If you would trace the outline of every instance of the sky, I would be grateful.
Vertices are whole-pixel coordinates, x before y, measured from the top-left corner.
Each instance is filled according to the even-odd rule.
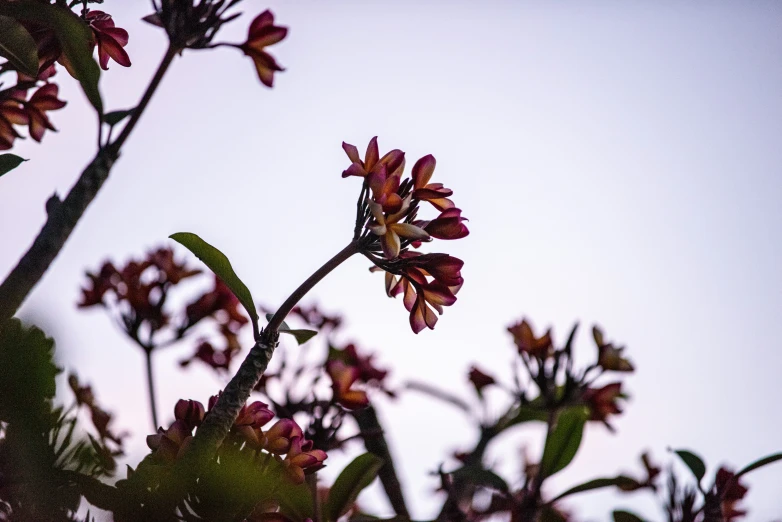
[[[599,323],[610,339],[625,345],[638,371],[625,384],[631,398],[614,434],[592,425],[572,466],[551,480],[551,495],[588,478],[638,470],[637,456],[647,448],[662,462],[673,461],[665,448],[692,448],[706,459],[711,475],[722,462],[736,468],[780,449],[782,298],[782,147],[782,7],[777,2],[379,2],[245,2],[239,5],[246,15],[225,28],[218,41],[243,42],[251,16],[270,6],[289,38],[269,50],[285,68],[270,91],[259,83],[250,60],[231,48],[186,53],[174,63],[104,186],[64,249],[20,312],[56,338],[61,363],[92,383],[104,407],[117,412],[116,427],[132,432],[127,444],[131,461],[143,456],[149,427],[142,354],[125,340],[103,313],[76,310],[83,273],[109,258],[121,261],[163,244],[173,232],[192,231],[224,250],[259,302],[280,303],[306,277],[350,240],[359,181],[339,177],[348,162],[340,145],[343,140],[362,148],[376,134],[382,151],[401,147],[411,162],[430,152],[437,158],[436,180],[453,189],[455,201],[469,219],[470,237],[434,246],[464,260],[465,286],[432,331],[412,334],[402,303],[384,296],[382,277],[367,273],[366,260],[350,259],[313,290],[310,299],[348,316],[344,337],[378,353],[378,362],[393,369],[393,381],[428,380],[469,399],[466,371],[473,362],[509,382],[513,345],[506,327],[525,316],[540,329],[550,325],[561,342],[574,322],[581,321],[578,352],[590,357],[589,326]],[[78,86],[61,71],[56,78],[68,107],[50,115],[59,132],[47,134],[41,146],[27,139],[13,151],[31,161],[0,179],[0,272],[7,273],[44,223],[44,202],[55,191],[63,196],[95,152],[95,120]],[[478,431],[470,420],[427,398],[411,393],[379,405],[416,518],[432,517],[437,507],[432,473],[451,451],[473,445]],[[146,2],[108,2],[103,6],[130,35],[131,69],[113,65],[100,81],[105,105],[111,109],[134,107],[164,51],[164,34],[139,19],[150,11]],[[203,367],[179,371],[176,363],[190,348],[172,348],[156,361],[160,412],[170,412],[179,397],[204,400],[225,382]],[[574,498],[565,505],[585,520],[607,520],[612,507],[632,507],[656,520],[662,515],[647,498],[598,493]],[[749,521],[782,516],[776,484],[782,481],[782,464],[749,475]],[[534,428],[509,433],[489,455],[510,477],[518,476],[520,447],[539,452],[541,433]],[[376,491],[368,501],[387,511]],[[335,458],[326,476],[345,462]]]

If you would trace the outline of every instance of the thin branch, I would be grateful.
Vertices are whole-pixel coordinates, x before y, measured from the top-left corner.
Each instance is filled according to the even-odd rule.
[[[47,205],[47,220],[32,245],[0,285],[0,324],[14,315],[33,288],[41,279],[63,247],[89,205],[94,199],[108,177],[110,171],[118,157],[121,147],[134,127],[158,86],[176,53],[169,49],[162,60],[157,71],[130,120],[116,141],[108,146],[99,150],[95,157],[86,168],[61,204]]]

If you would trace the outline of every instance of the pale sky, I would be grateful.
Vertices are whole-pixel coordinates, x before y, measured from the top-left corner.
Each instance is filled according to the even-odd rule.
[[[376,134],[382,150],[402,148],[411,162],[429,152],[437,158],[436,180],[455,190],[454,200],[470,220],[470,237],[432,247],[464,259],[465,286],[433,331],[412,334],[402,303],[385,297],[381,276],[368,274],[366,260],[350,259],[311,293],[323,306],[348,316],[345,336],[376,352],[397,383],[417,377],[470,398],[464,375],[473,361],[508,381],[513,348],[506,326],[526,315],[539,329],[551,323],[560,342],[574,321],[582,321],[579,351],[590,357],[589,326],[599,322],[610,339],[623,343],[638,370],[625,384],[632,397],[614,435],[591,425],[573,465],[551,482],[550,495],[585,479],[638,469],[636,458],[645,448],[667,463],[666,447],[691,448],[708,460],[710,477],[722,462],[738,468],[759,457],[782,450],[779,371],[782,366],[782,206],[782,6],[775,2],[300,2],[272,2],[278,24],[290,27],[289,37],[270,51],[284,67],[271,91],[259,84],[251,62],[237,51],[187,52],[176,62],[124,150],[107,183],[55,263],[25,305],[21,315],[38,320],[57,341],[61,361],[92,383],[105,408],[120,412],[115,426],[130,431],[131,461],[142,457],[149,426],[142,357],[100,312],[84,313],[75,308],[84,273],[108,257],[121,261],[164,243],[172,232],[192,231],[224,250],[259,302],[278,304],[318,266],[351,239],[358,181],[339,177],[348,164],[340,145],[343,140],[362,148]],[[76,86],[62,70],[56,78],[68,107],[50,115],[60,133],[47,134],[42,145],[23,141],[14,152],[32,160],[0,180],[1,272],[8,272],[44,222],[44,201],[56,190],[63,196],[94,152],[94,118]],[[431,517],[439,503],[431,499],[436,479],[428,475],[451,451],[473,445],[478,433],[459,413],[412,393],[381,408],[416,518]],[[147,2],[114,2],[103,5],[130,34],[130,70],[115,65],[101,78],[105,104],[112,110],[134,106],[165,47],[161,31],[138,20],[149,11]],[[178,398],[205,399],[223,384],[206,368],[176,369],[188,346],[160,354],[157,363],[160,411],[166,419]],[[612,507],[632,507],[658,521],[663,516],[644,495],[618,497],[602,493],[582,495],[565,504],[581,519],[607,520]],[[781,464],[749,475],[749,522],[782,516],[778,495]],[[539,430],[521,429],[508,435],[490,455],[514,479],[521,445],[539,452]],[[242,42],[251,17],[268,5],[248,0],[240,4],[246,15],[226,28],[220,41]],[[345,461],[335,457],[325,476],[333,476]]]

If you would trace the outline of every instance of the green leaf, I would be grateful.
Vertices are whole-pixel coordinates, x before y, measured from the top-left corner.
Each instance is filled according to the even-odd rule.
[[[103,122],[111,126],[116,125],[129,116],[132,115],[136,108],[131,108],[133,109],[119,110],[110,112],[103,115]]]
[[[296,520],[304,520],[313,516],[313,502],[310,490],[306,483],[298,485],[295,485],[287,480],[279,483],[279,485],[275,485],[275,499],[279,504],[281,513]]]
[[[637,486],[640,486],[636,480],[626,476],[620,475],[616,477],[594,479],[573,487],[567,490],[555,498],[550,502],[554,502],[570,495],[587,491],[614,486],[621,488]]]
[[[297,341],[298,345],[302,345],[314,337],[318,332],[313,330],[303,329],[291,329],[284,320],[277,331],[280,333],[284,333],[292,335]],[[275,314],[267,313],[266,316],[267,321],[270,321]]]
[[[12,18],[7,16],[0,16],[0,55],[8,60],[18,71],[27,75],[33,78],[37,78],[39,61],[36,43],[30,34],[19,22]]]
[[[368,486],[376,477],[384,462],[383,460],[370,453],[365,453],[355,458],[338,476],[329,492],[329,495],[324,507],[324,513],[326,520],[334,522],[350,508],[362,490]]]
[[[182,232],[173,234],[169,237],[181,244],[193,253],[213,271],[226,285],[238,299],[252,319],[255,325],[258,320],[258,315],[250,292],[234,271],[229,260],[222,252],[193,233]]]
[[[738,480],[741,476],[754,470],[772,463],[777,461],[782,460],[782,453],[776,453],[760,459],[750,464],[741,470],[735,475],[734,480]]]
[[[13,2],[0,2],[0,15],[10,16],[18,20],[31,21],[52,29],[55,33],[62,49],[64,55],[71,67],[70,72],[79,81],[84,92],[90,102],[100,115],[104,111],[98,85],[100,74],[100,69],[92,56],[92,48],[93,36],[88,24],[68,8],[34,0],[18,0]]]
[[[297,341],[298,345],[302,345],[317,335],[317,331],[310,330],[306,329],[282,329],[282,328],[278,331],[281,333],[286,333],[292,335]]]
[[[614,522],[645,522],[641,518],[634,514],[630,512],[622,510],[617,510],[613,512],[613,518]]]
[[[705,475],[706,471],[705,465],[702,459],[693,453],[687,450],[675,450],[674,452],[676,453],[693,474],[697,480],[699,485]]]
[[[544,477],[548,477],[565,468],[574,458],[580,445],[585,424],[589,416],[589,410],[585,407],[580,406],[567,409],[560,414],[555,426],[547,438],[541,460],[541,472]]]
[[[0,421],[9,422],[37,422],[43,419],[43,415],[50,415],[51,407],[48,401],[53,398],[56,390],[55,377],[60,371],[53,362],[54,341],[46,336],[43,331],[35,327],[26,327],[18,319],[13,318],[0,325],[0,398]]]
[[[470,465],[458,469],[451,474],[455,479],[486,487],[492,488],[502,492],[507,492],[509,489],[506,481],[494,472],[490,470],[486,469],[479,465]]]
[[[0,154],[0,176],[5,174],[16,168],[23,162],[28,160],[22,158],[13,154],[9,153]]]

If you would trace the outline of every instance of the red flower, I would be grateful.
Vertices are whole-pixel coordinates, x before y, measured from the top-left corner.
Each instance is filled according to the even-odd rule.
[[[175,419],[184,422],[191,430],[200,425],[204,418],[205,412],[203,404],[198,401],[190,400],[179,400],[175,406]]]
[[[131,67],[131,62],[127,53],[123,48],[127,45],[129,37],[127,30],[116,27],[111,15],[98,10],[92,10],[87,13],[85,18],[89,25],[93,33],[98,50],[99,62],[102,69],[108,70],[109,57],[122,66],[127,67]]]
[[[470,232],[463,223],[466,219],[461,216],[461,210],[455,207],[444,210],[439,217],[429,222],[423,226],[424,230],[429,233],[432,237],[439,239],[450,240],[459,239],[467,236]]]
[[[582,393],[582,398],[590,409],[591,413],[590,420],[603,422],[609,430],[614,431],[614,428],[607,422],[608,416],[613,415],[620,414],[622,411],[617,403],[617,400],[624,397],[621,390],[622,383],[615,382],[598,389],[592,388],[588,388]]]
[[[404,152],[398,149],[393,149],[380,158],[377,141],[377,136],[374,136],[369,143],[365,155],[365,159],[362,161],[359,156],[357,147],[343,141],[342,146],[352,163],[350,167],[342,172],[342,177],[354,176],[365,177],[374,172],[379,172],[381,167],[385,167],[387,176],[392,176],[400,177],[404,166]]]
[[[303,432],[296,422],[291,419],[281,419],[271,426],[271,428],[265,432],[259,430],[260,434],[259,439],[261,447],[271,453],[278,454],[284,454],[290,449],[292,440],[297,437],[303,437]]]
[[[29,128],[30,136],[36,141],[40,142],[46,129],[56,131],[55,127],[50,123],[45,111],[62,109],[66,104],[66,102],[58,99],[58,85],[51,83],[47,83],[38,89],[25,104],[25,109],[29,117]]]
[[[292,439],[290,448],[283,462],[289,477],[296,484],[302,484],[305,479],[305,475],[312,473],[324,467],[323,461],[327,458],[327,454],[323,450],[312,449],[313,443],[304,439],[303,437],[299,436]]]
[[[183,455],[192,440],[192,428],[188,427],[184,421],[177,420],[167,429],[159,428],[156,434],[147,436],[146,441],[147,445],[153,452],[153,457],[167,463],[173,462]]]
[[[593,329],[593,336],[598,348],[598,365],[605,370],[621,372],[633,372],[634,368],[631,362],[622,356],[623,347],[615,347],[610,343],[604,342],[603,333],[596,325]]]
[[[0,150],[8,150],[12,148],[15,139],[21,137],[13,127],[13,125],[27,125],[29,122],[29,115],[24,109],[22,105],[26,97],[25,90],[15,89],[6,92],[4,100],[0,101]]]
[[[519,354],[524,353],[543,359],[548,356],[553,348],[550,328],[544,335],[539,338],[534,335],[531,325],[525,319],[507,329],[512,335],[517,346]]]
[[[332,360],[327,363],[326,369],[332,381],[332,387],[335,401],[346,409],[352,410],[362,408],[368,405],[369,401],[366,392],[362,390],[358,390],[353,388],[354,383],[359,379],[359,370],[354,366],[348,366],[344,362],[337,360]]]
[[[479,395],[481,395],[484,388],[491,385],[495,385],[496,381],[492,376],[485,373],[473,365],[470,369],[468,376],[469,381],[472,383]]]
[[[278,42],[286,37],[288,29],[284,27],[274,26],[274,15],[267,9],[253,20],[249,28],[247,41],[237,47],[253,60],[260,80],[266,87],[272,87],[274,73],[285,70],[278,65],[274,58],[263,49]]]
[[[434,171],[436,164],[435,158],[430,154],[419,159],[414,166],[412,172],[412,177],[414,185],[414,189],[413,196],[420,200],[428,201],[439,210],[443,211],[452,208],[454,205],[452,201],[447,198],[453,194],[452,190],[445,188],[441,183],[431,184],[429,183]]]
[[[717,495],[721,500],[721,506],[722,514],[726,522],[730,522],[737,518],[742,517],[746,515],[746,511],[738,509],[737,505],[744,497],[748,491],[747,487],[740,483],[740,481],[734,479],[735,474],[724,467],[721,467],[716,474],[715,485]]]

